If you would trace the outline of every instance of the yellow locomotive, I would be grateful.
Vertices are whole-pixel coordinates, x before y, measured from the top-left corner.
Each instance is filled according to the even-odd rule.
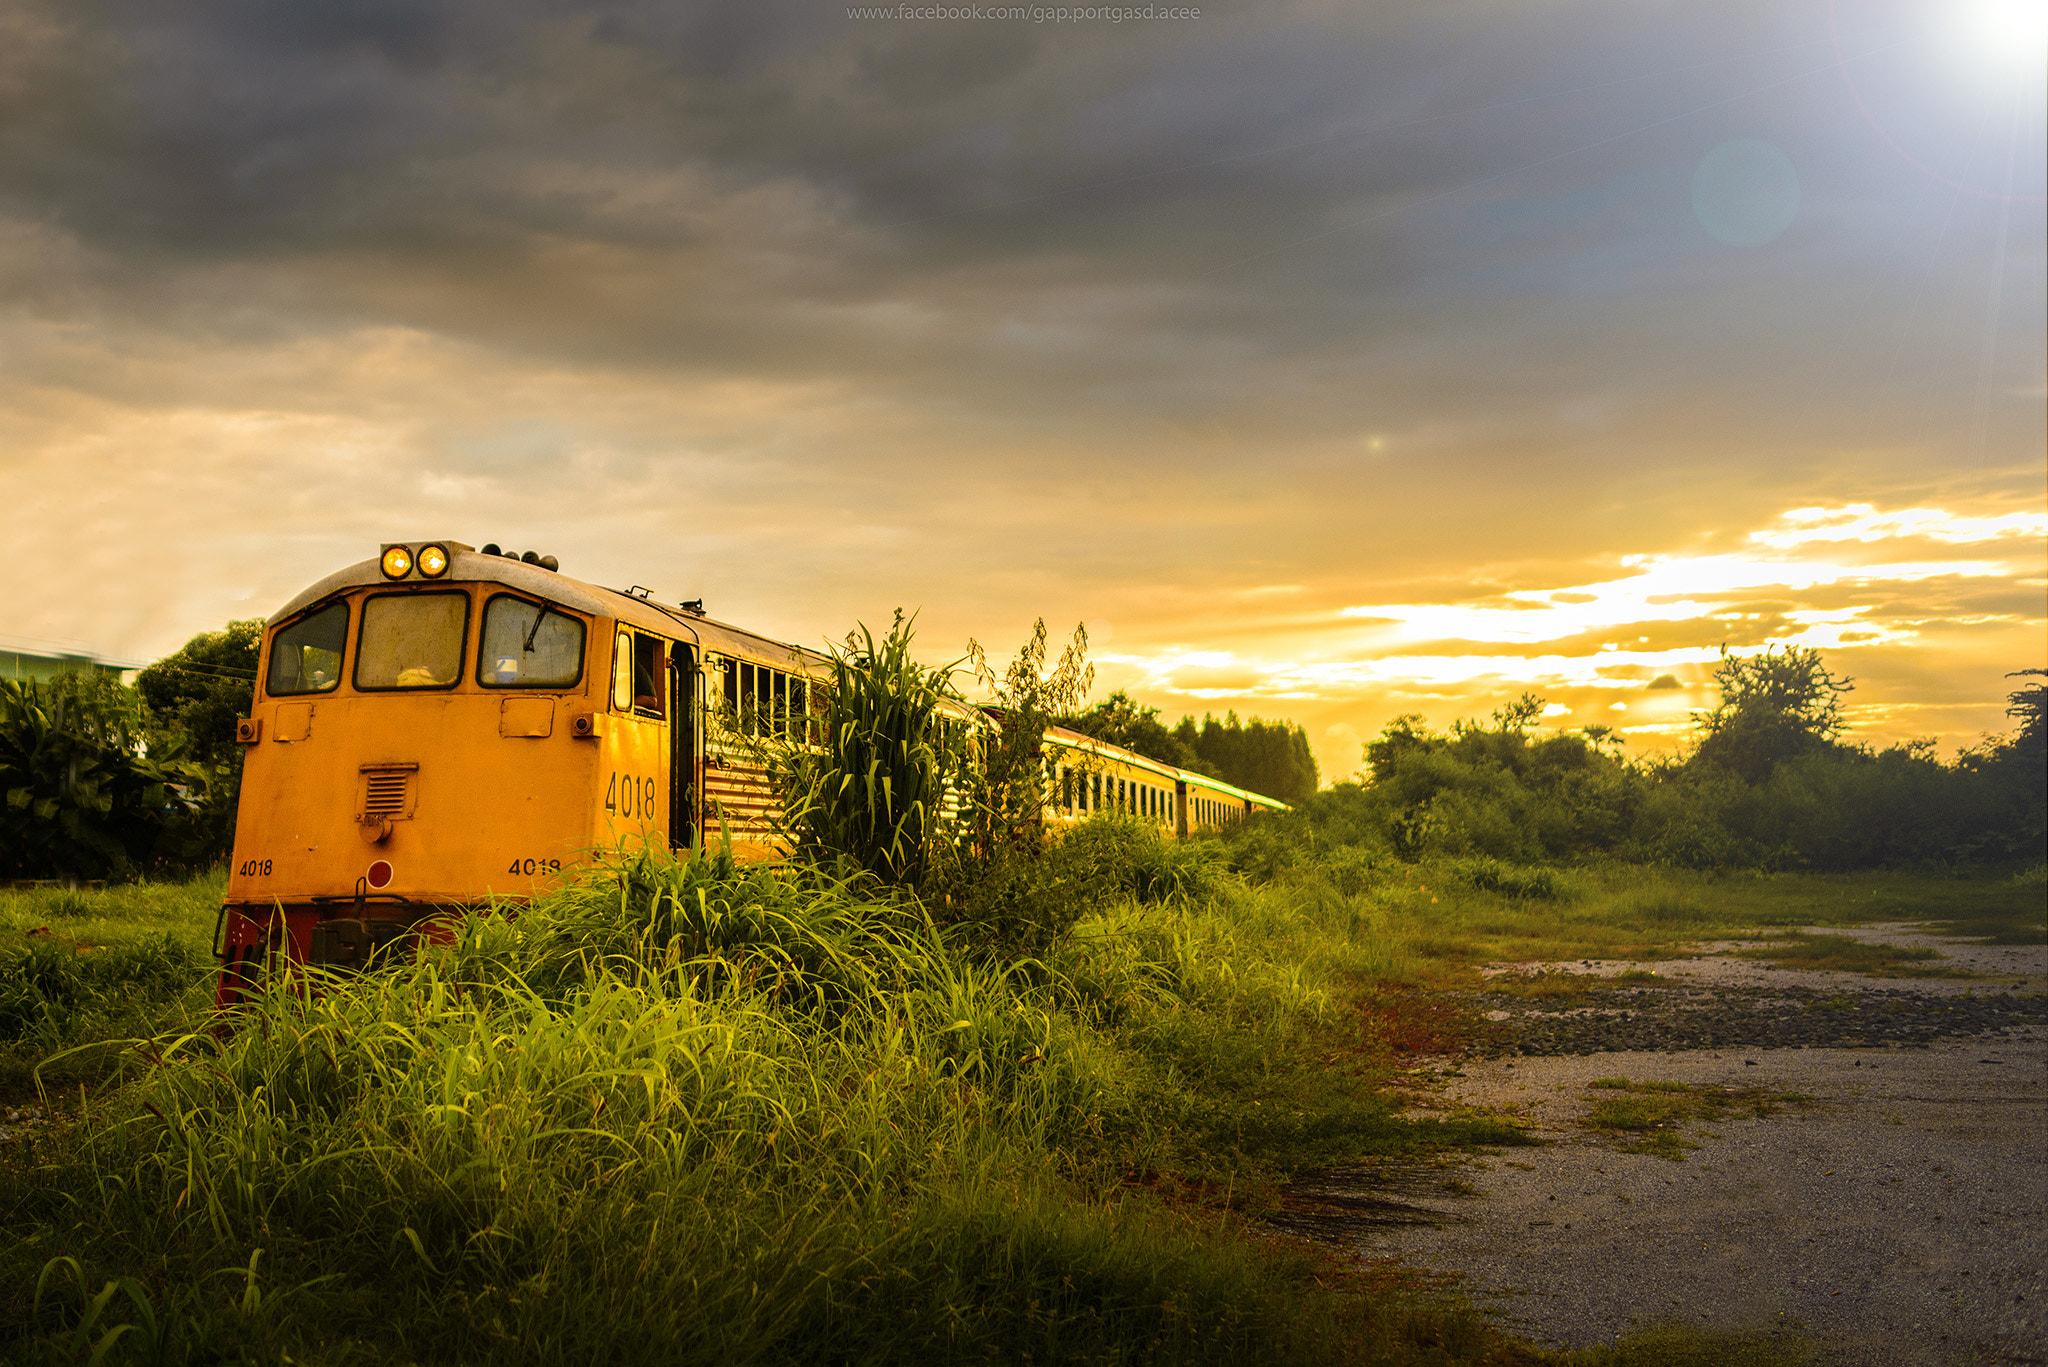
[[[804,727],[823,655],[707,619],[700,603],[666,606],[641,589],[613,590],[561,575],[552,558],[444,541],[396,544],[305,589],[267,623],[253,708],[237,734],[246,754],[229,882],[216,937],[223,1007],[243,997],[268,954],[337,967],[357,966],[436,910],[496,898],[522,899],[599,850],[634,843],[728,842],[742,858],[774,858],[771,790],[740,731]],[[1056,728],[1047,734],[1048,823],[1061,826],[1107,810],[1131,814],[1183,837],[1282,803]]]

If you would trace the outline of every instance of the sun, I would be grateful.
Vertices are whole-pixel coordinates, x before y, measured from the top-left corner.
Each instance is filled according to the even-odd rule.
[[[1951,17],[1953,39],[1979,68],[1989,67],[2017,75],[2042,72],[2048,65],[2048,0],[1962,0],[1947,11]]]

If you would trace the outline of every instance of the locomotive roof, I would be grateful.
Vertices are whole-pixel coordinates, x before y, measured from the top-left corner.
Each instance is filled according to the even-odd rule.
[[[821,652],[780,641],[616,590],[593,584],[522,561],[478,552],[446,541],[451,563],[445,575],[435,580],[391,580],[384,575],[376,557],[337,571],[303,590],[268,620],[272,627],[333,594],[360,587],[429,587],[456,582],[492,582],[594,616],[610,617],[672,639],[694,639],[704,650],[776,660],[792,657],[811,669],[826,663]]]

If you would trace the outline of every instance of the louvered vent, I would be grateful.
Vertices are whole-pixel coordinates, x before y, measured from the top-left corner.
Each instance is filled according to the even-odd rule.
[[[371,773],[366,776],[367,781],[365,815],[373,817],[388,817],[402,815],[407,809],[407,787],[412,774],[402,772]]]

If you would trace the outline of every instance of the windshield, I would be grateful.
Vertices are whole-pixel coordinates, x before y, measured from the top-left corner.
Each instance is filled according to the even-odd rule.
[[[280,630],[273,639],[266,687],[271,696],[328,692],[338,685],[348,623],[347,603],[334,602]]]
[[[454,592],[373,596],[365,601],[354,679],[356,688],[370,690],[452,687],[458,678],[463,651],[468,607],[468,595]]]
[[[489,687],[557,688],[575,685],[581,678],[585,637],[584,623],[559,609],[508,595],[493,596],[486,608],[479,652],[479,681]]]

